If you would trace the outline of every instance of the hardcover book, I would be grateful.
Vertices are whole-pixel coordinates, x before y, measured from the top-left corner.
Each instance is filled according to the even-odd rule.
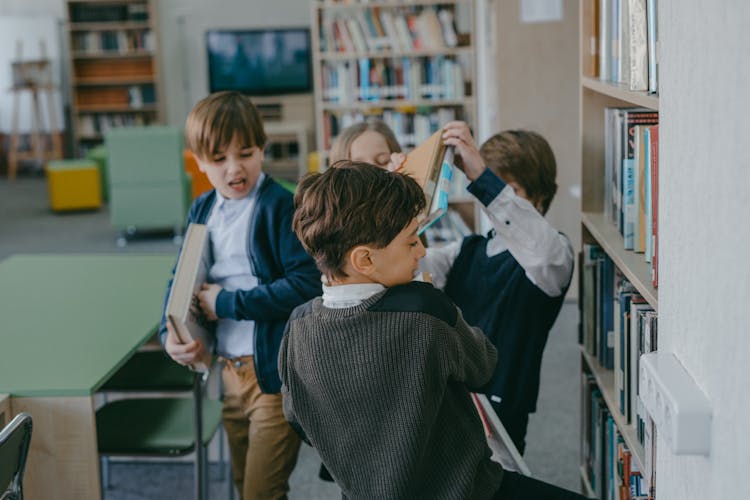
[[[167,318],[181,343],[188,343],[194,340],[200,340],[205,348],[205,356],[191,367],[195,371],[206,372],[210,367],[213,348],[215,340],[213,327],[203,314],[198,304],[197,294],[200,290],[202,284],[206,282],[210,263],[209,254],[209,233],[206,225],[191,223],[188,228],[178,260],[166,309]]]
[[[410,175],[422,186],[426,200],[426,208],[420,216],[419,229],[417,233],[421,234],[428,227],[446,213],[448,208],[448,196],[450,185],[453,175],[453,149],[444,145],[442,139],[442,129],[434,133],[425,141],[409,153],[401,167],[400,172]]]

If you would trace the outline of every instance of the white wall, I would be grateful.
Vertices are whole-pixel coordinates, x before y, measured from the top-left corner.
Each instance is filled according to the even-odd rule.
[[[28,15],[0,15],[0,131],[7,133],[13,132],[13,113],[18,113],[17,131],[27,133],[33,129],[33,106],[32,93],[28,90],[11,91],[13,82],[11,66],[14,61],[30,61],[42,59],[42,42],[44,46],[44,58],[50,61],[50,83],[55,86],[55,90],[51,91],[46,90],[38,92],[39,116],[40,122],[37,126],[41,132],[64,130],[63,96],[66,95],[67,83],[62,88],[63,80],[62,76],[66,55],[60,50],[61,28],[58,18],[47,15],[30,14]],[[17,43],[21,44],[21,58],[17,55]]]
[[[66,15],[64,0],[0,0],[0,131],[7,133],[11,128],[11,118],[15,96],[8,90],[11,80],[10,60],[16,60],[16,40],[23,40],[23,60],[38,58],[40,54],[39,40],[44,40],[48,58],[52,61],[53,83],[60,86],[53,98],[56,110],[56,130],[64,127],[63,106],[68,100],[69,87],[68,82],[67,44],[62,21]],[[18,95],[19,117],[19,131],[28,132],[31,127],[32,104],[30,93],[24,92]],[[46,110],[47,98],[46,94],[41,97],[43,124],[49,124],[49,115]]]
[[[750,372],[747,368],[750,351],[749,319],[750,301],[750,223],[748,219],[750,192],[750,122],[747,115],[750,108],[750,33],[747,22],[750,17],[750,3],[744,0],[728,0],[714,3],[697,0],[659,2],[661,56],[660,77],[660,212],[659,350],[675,353],[711,402],[713,411],[712,444],[710,457],[674,456],[661,438],[658,442],[657,473],[657,497],[661,499],[750,499],[750,431]]]
[[[193,105],[208,93],[207,59],[204,38],[206,30],[220,28],[245,28],[310,26],[311,5],[309,0],[213,0],[209,2],[204,0],[157,0],[162,78],[162,92],[166,105],[166,121],[172,124],[182,124]]]
[[[22,15],[33,16],[43,15],[55,17],[59,19],[64,19],[66,15],[65,4],[65,0],[2,0],[0,3],[0,16],[18,16]]]

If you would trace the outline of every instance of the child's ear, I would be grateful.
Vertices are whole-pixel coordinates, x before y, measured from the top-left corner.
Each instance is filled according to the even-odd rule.
[[[196,154],[194,152],[190,151],[190,153],[194,159],[198,167],[199,171],[205,173],[206,169],[204,161]]]
[[[376,271],[375,265],[372,256],[372,250],[370,247],[363,245],[359,245],[352,249],[349,254],[349,263],[356,272],[366,276],[371,277]]]

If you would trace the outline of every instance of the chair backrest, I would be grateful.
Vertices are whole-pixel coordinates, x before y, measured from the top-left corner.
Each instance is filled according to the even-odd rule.
[[[0,432],[0,499],[22,499],[22,480],[30,443],[32,430],[32,417],[26,413],[20,413],[4,428]]]
[[[129,228],[148,229],[183,227],[190,202],[190,185],[189,178],[183,167],[183,129],[173,126],[114,127],[105,136],[108,158],[108,169],[111,219],[114,226],[119,229]]]
[[[118,185],[139,184],[158,182],[179,182],[185,175],[183,168],[183,151],[184,147],[183,132],[181,128],[172,126],[145,126],[141,127],[126,127],[114,128],[106,133],[106,139],[110,183],[114,186]]]

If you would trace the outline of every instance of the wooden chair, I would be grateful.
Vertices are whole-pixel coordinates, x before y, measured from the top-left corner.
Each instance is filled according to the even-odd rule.
[[[23,500],[23,494],[22,481],[32,433],[32,417],[26,413],[20,413],[4,428],[0,432],[0,497],[4,500]]]

